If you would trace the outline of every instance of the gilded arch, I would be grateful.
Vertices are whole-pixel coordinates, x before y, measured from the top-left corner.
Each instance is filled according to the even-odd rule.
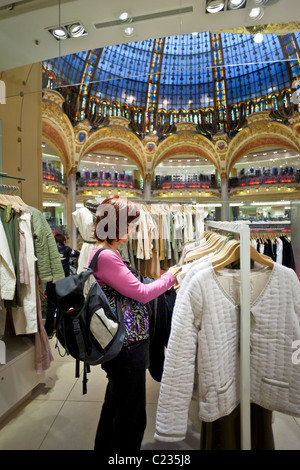
[[[61,159],[67,173],[69,173],[74,165],[74,156],[75,152],[74,145],[74,131],[69,119],[62,109],[62,105],[65,99],[57,92],[52,90],[44,92],[42,104],[42,135],[43,139],[53,146],[58,153]]]
[[[113,126],[111,127],[106,127],[91,134],[81,149],[78,164],[83,156],[93,151],[102,150],[114,150],[122,153],[130,158],[137,166],[144,177],[146,170],[146,160],[143,147],[139,139],[132,133],[122,126]]]
[[[164,140],[159,146],[152,162],[152,171],[156,168],[159,163],[168,158],[173,157],[176,155],[181,155],[200,156],[209,160],[218,170],[219,167],[218,160],[218,155],[215,149],[214,144],[204,137],[196,134],[192,131],[190,132],[181,132],[176,135],[171,136]]]
[[[254,119],[249,122],[249,127],[240,132],[229,144],[226,159],[226,164],[227,174],[229,174],[235,163],[250,152],[266,149],[282,147],[299,152],[300,150],[300,140],[292,128],[277,122],[273,122],[266,119],[259,119],[259,117],[254,115]]]

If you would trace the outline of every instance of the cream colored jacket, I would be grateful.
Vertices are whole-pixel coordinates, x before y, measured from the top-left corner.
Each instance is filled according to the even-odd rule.
[[[239,303],[235,301],[237,289],[228,279],[218,278],[211,266],[197,272],[197,267],[188,274],[180,288],[173,313],[172,327],[168,345],[158,404],[155,438],[165,441],[175,441],[184,439],[186,433],[189,407],[194,386],[197,385],[199,406],[198,411],[199,419],[208,422],[229,414],[239,403],[239,359]],[[293,341],[300,339],[300,283],[294,271],[275,263],[268,276],[264,268],[262,272],[264,283],[259,274],[251,288],[251,401],[270,410],[274,410],[300,417],[300,366],[292,362],[293,348]]]

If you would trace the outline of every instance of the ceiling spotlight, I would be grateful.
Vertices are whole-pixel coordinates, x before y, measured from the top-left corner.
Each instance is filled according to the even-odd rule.
[[[249,16],[251,20],[259,20],[263,17],[264,13],[264,12],[263,8],[259,7],[255,7],[250,10]]]
[[[254,3],[259,6],[260,6],[264,5],[268,3],[268,0],[254,0]]]
[[[230,0],[229,3],[228,8],[232,10],[233,9],[237,9],[242,7],[246,2],[246,0]]]
[[[131,26],[129,26],[125,28],[124,31],[124,35],[128,37],[133,36],[134,32],[134,28]]]
[[[69,38],[69,34],[68,33],[64,27],[58,27],[51,30],[50,31],[51,34],[58,40],[63,40]]]
[[[226,0],[208,0],[207,3],[206,7],[206,11],[209,13],[215,13],[219,12],[224,9],[225,1]]]
[[[74,38],[89,34],[87,32],[80,22],[73,22],[75,23],[61,25],[56,27],[47,28],[49,32],[53,35],[55,39],[60,40],[64,40],[72,37]]]
[[[254,40],[256,44],[257,42],[257,44],[262,42],[264,38],[263,35],[264,34],[258,33],[256,35],[255,33]]]
[[[120,14],[119,19],[121,23],[127,23],[132,21],[132,19],[128,12],[124,12]]]
[[[74,23],[68,26],[68,31],[72,37],[79,37],[87,34],[87,33],[82,25],[78,22],[76,23]]]

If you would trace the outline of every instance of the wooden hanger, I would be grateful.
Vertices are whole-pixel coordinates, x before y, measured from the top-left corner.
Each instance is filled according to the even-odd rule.
[[[199,247],[197,247],[188,251],[184,259],[185,262],[188,262],[204,256],[217,250],[221,247],[224,242],[226,238],[227,237],[217,234],[212,234],[204,244]]]
[[[240,242],[236,240],[229,240],[222,249],[219,253],[215,254],[211,261],[215,271],[222,268],[235,261],[239,259],[240,253],[239,249],[240,247]]]
[[[21,209],[28,209],[28,207],[25,203],[21,198],[20,196],[14,195],[0,194],[0,205],[5,206],[11,205],[18,213]]]
[[[216,271],[240,259],[240,242],[233,239],[231,244],[229,241],[225,248],[227,247],[227,251],[224,250],[222,257],[216,256],[216,258],[212,260],[212,264],[215,272]],[[254,261],[258,262],[258,263],[269,267],[273,267],[274,263],[272,259],[268,256],[264,255],[260,253],[250,244],[250,258]]]
[[[250,258],[254,261],[258,262],[260,264],[265,265],[269,267],[273,267],[274,263],[272,259],[268,256],[260,253],[251,245],[250,246]]]

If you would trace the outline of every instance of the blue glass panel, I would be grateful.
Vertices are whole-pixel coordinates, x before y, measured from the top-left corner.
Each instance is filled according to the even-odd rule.
[[[300,49],[300,32],[295,32],[294,35],[296,39],[296,44],[297,42],[298,49]]]
[[[162,63],[160,87],[160,94],[158,108],[163,108],[168,109],[173,108],[177,109],[182,108],[186,110],[191,107],[195,109],[201,107],[205,108],[209,106],[213,105],[213,89],[211,65],[211,57],[210,34],[205,32],[195,35],[191,34],[180,36],[167,37],[165,41],[164,54]]]
[[[103,49],[94,80],[94,84],[92,89],[92,93],[100,98],[105,98],[111,101],[116,101],[123,103],[145,106],[146,101],[148,77],[150,67],[154,40],[149,40],[107,47]]]
[[[76,84],[80,84],[82,75],[84,69],[85,63],[88,53],[88,51],[84,51],[79,53],[60,57],[46,61],[44,63],[48,69],[52,67],[53,72],[55,72],[56,76],[61,80],[62,84],[66,84],[71,85]]]
[[[262,95],[268,95],[274,91],[279,91],[283,88],[289,86],[289,79],[285,62],[279,40],[275,35],[265,35],[262,43],[256,44],[252,35],[239,35],[227,33],[221,33],[222,39],[223,53],[226,77],[227,94],[228,104],[242,101],[243,100],[247,101],[251,98],[255,99]]]

